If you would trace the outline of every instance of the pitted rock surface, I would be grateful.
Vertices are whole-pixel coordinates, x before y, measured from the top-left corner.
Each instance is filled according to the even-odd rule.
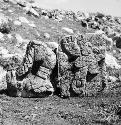
[[[13,82],[8,82],[9,89],[11,89],[11,86],[14,86],[16,94],[18,97],[17,92],[20,88],[20,92],[26,89],[26,91],[30,91],[32,90],[35,92],[39,93],[47,91],[53,92],[54,90],[52,85],[50,81],[50,75],[52,71],[52,70],[55,66],[56,62],[56,56],[54,52],[48,47],[47,46],[47,45],[42,42],[34,41],[32,41],[28,43],[25,56],[21,65],[16,69],[15,73],[12,72],[14,71],[9,71],[8,74],[8,80],[6,81],[15,81]],[[14,75],[12,76],[10,75],[11,73],[16,75],[15,76],[15,78],[12,78]],[[10,76],[12,77],[9,77]]]
[[[79,94],[79,95],[83,93],[85,95],[90,95],[95,94],[103,90],[106,83],[105,75],[106,71],[105,62],[105,52],[106,48],[105,43],[106,42],[104,38],[103,38],[101,34],[84,34],[86,35],[81,35],[76,37],[72,35],[63,37],[60,41],[59,52],[58,56],[59,60],[58,59],[59,67],[59,83],[61,90],[61,95],[64,96],[70,96],[70,89],[72,89],[74,93]]]

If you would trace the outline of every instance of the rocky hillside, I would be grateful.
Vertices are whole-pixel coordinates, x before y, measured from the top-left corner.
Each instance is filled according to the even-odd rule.
[[[97,12],[98,13],[90,13],[67,11],[55,9],[56,10],[47,10],[39,7],[34,1],[24,0],[0,0],[0,74],[0,123],[4,125],[41,125],[47,125],[51,124],[58,125],[121,125],[120,112],[121,96],[120,92],[121,88],[121,77],[120,73],[121,65],[121,18]],[[26,67],[23,72],[22,66],[31,65],[33,66],[30,74],[20,80],[21,76],[18,75],[25,74]],[[39,70],[40,76],[44,71],[44,80],[37,77],[35,72],[38,68],[38,62],[40,59],[44,62]],[[28,60],[29,54],[36,59],[35,63],[32,62],[28,64]],[[43,91],[55,91],[53,96],[46,97],[47,95]],[[14,94],[14,90],[21,91],[24,87],[25,92]],[[16,71],[18,76],[17,87],[16,84]],[[12,96],[23,96],[21,97],[14,97]],[[30,47],[34,46],[34,50]],[[30,98],[22,98],[24,97],[32,97]],[[34,56],[30,53],[34,53]],[[46,98],[40,98],[44,96]],[[66,97],[68,99],[62,99]]]

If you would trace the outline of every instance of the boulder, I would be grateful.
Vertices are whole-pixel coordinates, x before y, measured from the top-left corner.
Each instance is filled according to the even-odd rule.
[[[15,71],[10,70],[7,75],[8,81],[7,79],[8,83],[7,83],[9,87],[8,88],[11,95],[12,91],[14,91],[15,95],[16,96],[23,96],[22,93],[29,93],[31,90],[32,92],[37,94],[40,95],[44,92],[49,92],[53,93],[54,91],[54,89],[51,82],[50,81],[50,76],[54,67],[55,67],[56,63],[56,56],[54,52],[53,52],[51,48],[50,48],[44,43],[40,41],[30,41],[27,46],[26,51],[26,53],[21,64],[20,65]],[[15,78],[14,78],[9,75],[12,73],[14,77],[15,75]]]
[[[107,82],[105,76],[106,72],[105,59],[105,48],[106,50],[105,42],[102,36],[103,35],[95,34],[86,34],[84,35],[79,35],[76,37],[72,35],[62,37],[62,38],[60,41],[58,57],[59,75],[59,81],[58,85],[60,89],[60,93],[62,97],[68,97],[73,93],[77,95],[87,95],[89,96],[97,94],[97,93],[102,91],[105,87]]]

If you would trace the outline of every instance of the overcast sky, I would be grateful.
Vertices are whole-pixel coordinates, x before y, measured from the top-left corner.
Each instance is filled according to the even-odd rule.
[[[41,5],[39,6],[44,8],[48,8],[52,9],[53,8],[66,9],[64,10],[69,9],[75,11],[79,10],[82,11],[82,10],[84,11],[95,12],[99,11],[101,12],[105,12],[106,14],[110,14],[116,16],[121,16],[121,0],[34,0],[36,1]]]

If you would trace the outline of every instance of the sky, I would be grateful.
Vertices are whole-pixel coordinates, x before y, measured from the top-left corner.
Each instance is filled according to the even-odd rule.
[[[106,14],[110,14],[114,16],[121,16],[121,0],[34,0],[41,6],[39,7],[50,9],[59,9],[70,10],[77,11],[92,12],[104,12]]]

